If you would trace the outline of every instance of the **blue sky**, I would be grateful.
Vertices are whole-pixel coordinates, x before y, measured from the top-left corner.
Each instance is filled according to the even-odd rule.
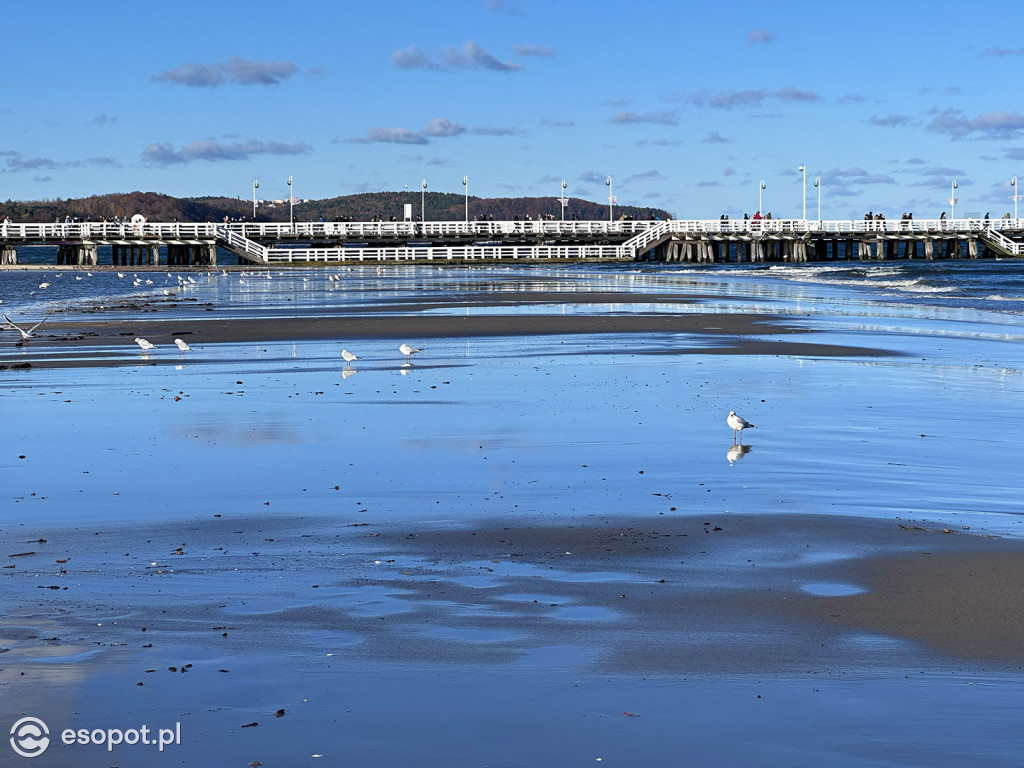
[[[997,2],[974,14],[961,2],[762,3],[562,2],[511,0],[351,2],[115,2],[19,4],[5,8],[5,59],[9,63],[0,112],[0,197],[15,199],[62,198],[138,190],[189,196],[208,194],[251,197],[252,178],[260,178],[260,197],[286,197],[289,174],[299,197],[319,198],[364,191],[418,189],[425,177],[431,190],[462,193],[465,174],[472,196],[558,195],[564,177],[568,195],[604,201],[610,174],[619,203],[661,206],[679,218],[735,217],[757,209],[759,180],[765,180],[764,208],[780,218],[801,215],[801,164],[806,164],[808,217],[817,217],[814,178],[821,177],[823,218],[861,217],[866,210],[937,217],[957,179],[958,213],[1011,211],[1009,177],[1024,174],[1024,45],[1017,3]]]

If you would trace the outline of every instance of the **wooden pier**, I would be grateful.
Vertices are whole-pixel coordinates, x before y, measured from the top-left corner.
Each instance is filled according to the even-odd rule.
[[[959,219],[913,220],[815,221],[793,220],[690,221],[676,220],[656,223],[627,244],[633,248],[634,258],[656,261],[704,263],[796,263],[841,260],[871,260],[1009,257],[1024,256],[1024,220]]]
[[[256,264],[409,261],[470,262],[496,260],[639,260],[706,264],[713,263],[812,262],[841,260],[1024,257],[1024,219],[960,219],[882,221],[743,220],[435,222],[305,222],[292,224],[104,222],[0,225],[0,265],[18,264],[17,249],[44,246],[56,247],[58,265],[97,265],[100,246],[110,247],[113,265],[214,266],[222,249],[235,255],[240,263]]]

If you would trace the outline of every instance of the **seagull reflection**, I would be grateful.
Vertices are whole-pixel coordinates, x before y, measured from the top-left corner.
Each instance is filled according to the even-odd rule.
[[[741,444],[732,444],[727,451],[727,458],[730,464],[731,465],[743,457],[752,450],[752,446]]]
[[[342,370],[342,374],[343,381],[356,373],[357,373],[357,369],[351,366],[346,365]]]
[[[410,370],[415,368],[415,364],[408,362],[401,365],[399,371],[401,375],[406,376],[409,374]]]

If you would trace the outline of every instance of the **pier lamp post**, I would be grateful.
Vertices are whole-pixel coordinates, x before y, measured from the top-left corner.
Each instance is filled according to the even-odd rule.
[[[560,199],[561,207],[561,219],[564,223],[565,217],[565,210],[566,206],[565,197],[565,190],[567,187],[567,181],[563,178],[561,182],[561,195]]]
[[[258,181],[255,177],[253,180],[253,219],[255,222],[257,207],[257,195],[256,191],[259,187]]]
[[[806,170],[805,165],[801,164],[798,169],[802,173],[803,181],[802,210],[802,220],[806,222]]]
[[[1014,202],[1014,227],[1017,227],[1018,200],[1020,200],[1021,196],[1017,194],[1016,190],[1017,182],[1017,177],[1013,176],[1010,181],[1010,185],[1013,191],[1013,195],[1010,195]]]
[[[614,197],[612,193],[613,189],[612,184],[612,177],[608,176],[606,179],[606,184],[609,189],[609,222],[613,222],[613,213]]]
[[[293,180],[292,176],[289,176],[287,182],[289,189],[289,205],[290,223],[290,227],[294,232],[294,226],[293,205],[294,201],[293,194]]]
[[[821,222],[821,184],[820,177],[816,177],[814,180],[813,185],[818,191],[818,213],[817,218],[819,225],[819,229]]]
[[[421,183],[421,222],[425,223],[425,191],[428,185],[424,178]]]
[[[764,180],[760,180],[759,185],[759,194],[758,211],[763,217],[762,194],[766,188],[766,184]]]
[[[463,176],[462,183],[465,189],[465,220],[467,224],[469,222],[468,213],[468,175]]]
[[[951,208],[951,214],[950,218],[951,220],[955,218],[955,204],[957,201],[955,197],[955,191],[958,187],[958,184],[956,180],[953,180],[951,184],[951,195],[949,201]]]

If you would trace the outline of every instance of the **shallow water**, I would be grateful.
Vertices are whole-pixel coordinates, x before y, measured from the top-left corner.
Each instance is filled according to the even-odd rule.
[[[629,337],[435,339],[409,369],[388,339],[359,341],[356,373],[343,380],[338,342],[206,345],[174,365],[8,371],[3,404],[10,443],[18,451],[0,460],[8,509],[24,506],[49,523],[191,516],[198,510],[246,510],[269,502],[274,513],[360,514],[362,520],[470,520],[477,517],[626,512],[632,514],[734,512],[807,512],[886,517],[922,516],[1012,531],[1019,521],[1017,452],[1013,438],[1024,388],[1024,361],[1018,343],[989,339],[913,335],[915,355],[870,360],[760,356],[673,354],[690,343],[670,334],[642,341],[644,354],[633,354]],[[743,434],[750,451],[737,456],[723,414],[735,409],[759,427]],[[879,341],[878,334],[832,332],[827,340],[865,344]],[[879,344],[899,349],[906,336],[894,333]],[[122,348],[109,354],[142,357]]]

